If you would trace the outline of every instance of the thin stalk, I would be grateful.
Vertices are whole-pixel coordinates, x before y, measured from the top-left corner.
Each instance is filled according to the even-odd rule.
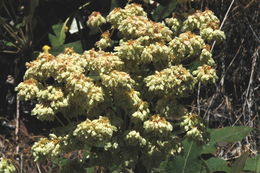
[[[58,121],[61,125],[65,127],[65,124],[57,117],[59,116],[55,116]]]
[[[221,24],[219,29],[221,30],[224,24],[231,9],[233,5],[234,1],[235,0],[231,0],[233,1],[231,2],[227,11]],[[216,43],[216,41],[214,41],[211,48],[211,52],[212,52]]]

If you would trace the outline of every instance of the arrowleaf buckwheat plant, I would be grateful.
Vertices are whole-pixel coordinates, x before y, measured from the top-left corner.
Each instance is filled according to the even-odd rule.
[[[200,82],[204,84],[213,83],[218,79],[214,68],[215,64],[210,51],[210,44],[214,41],[220,42],[225,39],[224,33],[219,30],[219,21],[212,11],[197,11],[193,13],[175,14],[161,22],[155,22],[150,19],[140,4],[130,3],[123,8],[114,8],[105,18],[98,12],[93,12],[86,23],[90,27],[99,27],[104,24],[109,24],[112,28],[102,33],[100,40],[95,44],[96,48],[87,50],[82,54],[75,53],[72,48],[67,48],[57,56],[52,55],[46,50],[41,53],[36,60],[26,64],[27,70],[24,76],[24,81],[17,86],[18,95],[21,100],[30,101],[36,104],[32,111],[32,115],[43,121],[59,121],[63,126],[64,131],[50,134],[48,138],[42,138],[32,146],[32,151],[36,161],[44,159],[66,158],[66,153],[72,152],[77,153],[77,158],[80,163],[86,167],[97,166],[124,171],[125,169],[141,169],[135,165],[142,165],[146,171],[139,170],[139,172],[148,172],[167,158],[182,153],[182,141],[187,138],[198,143],[207,143],[206,128],[197,114],[188,111],[181,99],[187,97],[194,91],[196,84]],[[117,41],[111,35],[116,35]]]

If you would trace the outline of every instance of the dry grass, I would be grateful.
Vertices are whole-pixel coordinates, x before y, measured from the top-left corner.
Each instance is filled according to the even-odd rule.
[[[212,1],[204,0],[200,4],[202,9],[207,8],[211,9],[223,22],[222,28],[225,32],[227,37],[225,43],[214,47],[213,52],[217,65],[217,69],[219,78],[219,82],[215,86],[210,88],[202,86],[200,90],[199,104],[200,114],[206,121],[209,127],[216,128],[227,126],[235,126],[240,125],[249,126],[255,128],[256,130],[242,142],[223,147],[223,150],[220,150],[219,154],[222,158],[229,159],[239,156],[244,149],[247,148],[254,154],[258,151],[260,151],[260,122],[259,114],[260,112],[260,77],[259,68],[260,70],[259,53],[260,48],[259,45],[260,41],[259,34],[259,9],[260,3],[255,0],[216,0]]]

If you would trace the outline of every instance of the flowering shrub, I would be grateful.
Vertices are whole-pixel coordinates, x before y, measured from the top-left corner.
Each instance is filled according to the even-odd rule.
[[[198,11],[193,14],[174,15],[161,22],[155,22],[149,19],[141,5],[130,3],[123,8],[115,8],[105,18],[98,12],[93,12],[86,23],[91,27],[98,27],[106,22],[111,25],[111,29],[103,33],[100,40],[95,44],[97,49],[86,50],[83,54],[76,54],[72,48],[66,48],[64,52],[55,56],[46,51],[40,54],[36,60],[26,64],[27,70],[24,76],[24,81],[17,86],[18,95],[21,100],[31,100],[36,104],[31,114],[44,121],[52,121],[57,120],[64,125],[63,131],[56,134],[50,134],[50,138],[42,138],[32,146],[32,150],[36,161],[46,158],[56,159],[66,157],[66,153],[77,151],[79,162],[89,167],[97,165],[107,167],[117,165],[113,169],[123,170],[127,168],[135,168],[137,164],[141,164],[148,170],[157,166],[168,157],[178,155],[183,149],[181,142],[186,138],[201,143],[206,143],[205,127],[199,117],[194,113],[189,113],[180,100],[193,92],[195,86],[199,81],[203,84],[214,83],[217,77],[209,44],[213,41],[222,41],[225,37],[224,33],[219,30],[219,20],[210,10]],[[111,37],[115,32],[118,36],[120,42],[116,42]]]

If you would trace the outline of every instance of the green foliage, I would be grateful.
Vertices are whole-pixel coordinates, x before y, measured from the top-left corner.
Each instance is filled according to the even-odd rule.
[[[241,140],[249,134],[253,129],[245,126],[238,126],[236,127],[227,127],[220,129],[209,129],[210,139],[209,143],[202,146],[197,146],[194,142],[185,140],[183,143],[185,149],[184,150],[183,154],[178,156],[172,157],[167,162],[163,162],[160,167],[159,172],[168,173],[183,173],[187,172],[198,173],[211,173],[220,171],[228,173],[238,173],[242,172],[246,170],[254,171],[258,171],[259,156],[252,158],[248,158],[248,153],[245,153],[239,158],[230,166],[228,166],[228,162],[219,158],[213,157],[206,160],[203,159],[202,154],[209,153],[213,154],[215,151],[217,142],[235,142]],[[236,134],[236,136],[233,135]]]
[[[251,171],[253,173],[259,173],[260,171],[260,155],[256,155],[258,156],[251,158],[247,158],[244,169],[246,171]]]
[[[52,31],[53,29],[54,34],[49,34],[49,38],[52,46],[53,48],[57,48],[63,45],[65,41],[66,36],[65,31],[66,23],[62,24],[56,24],[52,26]]]
[[[159,4],[159,6],[157,6],[152,15],[153,19],[156,21],[161,21],[161,20],[166,18],[166,17],[170,16],[170,15],[175,9],[177,4],[177,0],[166,0],[166,1]]]
[[[207,160],[205,160],[203,166],[206,168],[201,172],[206,173],[210,173],[214,172],[221,171],[228,173],[229,173],[231,169],[228,165],[227,161],[223,160],[219,158],[211,157],[213,158],[211,158]]]
[[[236,126],[234,127],[228,127],[217,129],[209,129],[209,133],[211,134],[211,139],[208,144],[205,145],[202,151],[202,153],[212,153],[216,151],[216,146],[218,142],[235,142],[240,141],[252,131],[253,129],[249,127],[241,126]]]
[[[231,173],[243,173],[243,170],[245,166],[246,161],[249,155],[249,153],[243,153],[232,165]]]
[[[202,146],[197,144],[192,141],[185,140],[183,143],[184,150],[182,154],[182,155],[177,156],[170,159],[166,168],[166,172],[179,173],[189,173],[191,172],[196,173],[200,171],[201,167],[201,161],[199,158],[202,148]]]
[[[57,55],[66,48],[68,47],[73,48],[75,52],[80,53],[82,53],[83,52],[82,45],[80,41],[77,41],[73,42],[60,45],[62,46],[52,48],[50,51],[53,55]]]

